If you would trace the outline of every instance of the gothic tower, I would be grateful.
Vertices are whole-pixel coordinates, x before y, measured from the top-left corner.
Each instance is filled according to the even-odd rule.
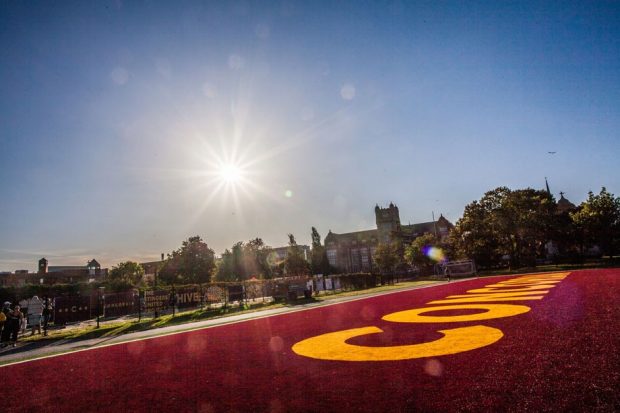
[[[400,232],[401,226],[398,207],[391,203],[390,203],[388,208],[380,208],[378,205],[375,207],[376,223],[379,234],[379,242],[384,243],[390,243],[395,232]]]
[[[45,258],[41,258],[38,263],[38,273],[43,274],[47,273],[48,271],[48,260]]]

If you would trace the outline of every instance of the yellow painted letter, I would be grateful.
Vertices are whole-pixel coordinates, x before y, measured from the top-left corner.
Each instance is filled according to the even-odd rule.
[[[475,321],[506,317],[518,315],[530,311],[530,307],[521,305],[501,304],[484,304],[466,304],[419,308],[392,313],[381,318],[385,321],[407,323],[426,323],[449,322],[458,322]],[[460,315],[448,315],[444,316],[438,315],[430,315],[426,316],[421,314],[429,312],[452,310],[461,310],[463,309],[468,310],[477,309],[486,310],[485,312],[479,313]]]
[[[316,359],[344,361],[389,361],[433,357],[464,352],[493,344],[504,336],[500,329],[479,325],[468,327],[440,330],[444,337],[434,341],[425,343],[398,346],[378,347],[362,346],[347,344],[346,341],[351,338],[369,334],[382,333],[381,329],[373,326],[340,331],[313,337],[297,343],[291,348],[296,354]]]

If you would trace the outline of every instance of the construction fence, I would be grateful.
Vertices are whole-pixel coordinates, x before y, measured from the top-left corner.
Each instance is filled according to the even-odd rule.
[[[90,320],[99,317],[108,319],[129,316],[156,316],[170,313],[174,310],[204,309],[274,301],[292,301],[304,297],[308,298],[317,294],[328,294],[342,291],[361,290],[371,288],[381,284],[393,281],[393,277],[388,277],[367,273],[356,273],[325,276],[320,275],[311,277],[305,276],[265,280],[251,280],[240,282],[220,282],[197,285],[189,285],[156,289],[136,290],[114,293],[107,293],[104,288],[95,289],[90,295],[61,295],[53,298],[53,311],[52,320],[55,325],[61,325]]]

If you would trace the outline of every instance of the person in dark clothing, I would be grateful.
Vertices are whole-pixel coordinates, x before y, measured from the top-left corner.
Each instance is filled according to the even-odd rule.
[[[52,314],[53,307],[52,306],[52,302],[49,297],[45,296],[44,295],[43,302],[43,310],[42,314],[43,318],[43,335],[47,337],[47,333],[48,325],[50,321]]]
[[[2,310],[5,319],[3,328],[0,337],[0,347],[6,347],[10,341],[10,337],[11,331],[9,325],[9,314],[11,313],[10,302],[6,301],[4,304]]]
[[[18,339],[18,335],[20,330],[21,324],[24,317],[23,313],[20,310],[21,307],[19,305],[15,305],[13,310],[9,313],[5,327],[8,327],[10,331],[10,341],[15,348]]]
[[[2,311],[0,311],[0,337],[4,328],[4,324],[5,324],[7,318],[5,313]]]

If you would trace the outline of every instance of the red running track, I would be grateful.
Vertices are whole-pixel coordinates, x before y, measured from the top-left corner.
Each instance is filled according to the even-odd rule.
[[[398,293],[217,327],[74,353],[0,368],[3,385],[0,407],[5,411],[59,412],[114,411],[227,412],[370,411],[620,411],[620,270],[593,270],[573,272],[539,301],[517,301],[532,308],[530,312],[512,317],[473,322],[451,323],[450,327],[482,324],[502,330],[504,337],[492,345],[467,352],[433,358],[379,362],[326,361],[299,356],[290,349],[297,341],[329,332],[367,326],[379,326],[385,333],[354,339],[356,344],[382,346],[428,342],[442,337],[437,331],[447,325],[390,323],[380,319],[388,313],[422,307],[429,302],[502,280],[485,278]]]

